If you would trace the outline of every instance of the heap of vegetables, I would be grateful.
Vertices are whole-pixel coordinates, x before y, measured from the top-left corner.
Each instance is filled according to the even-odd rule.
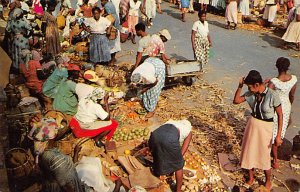
[[[123,129],[118,129],[115,133],[113,137],[114,140],[117,141],[125,141],[132,140],[136,139],[145,138],[148,136],[150,131],[149,128],[136,128],[131,130]]]

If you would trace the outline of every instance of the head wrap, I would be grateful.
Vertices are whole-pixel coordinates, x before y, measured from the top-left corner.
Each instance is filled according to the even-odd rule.
[[[135,84],[138,84],[142,82],[142,77],[140,73],[136,73],[132,75],[131,78],[131,82]]]
[[[101,89],[103,88],[97,87],[99,88],[95,88],[92,93],[87,96],[86,99],[89,100],[93,101],[93,102],[97,103],[97,100],[102,99],[104,98],[105,94],[105,90]]]
[[[16,18],[20,17],[23,12],[23,10],[19,8],[15,8],[13,11],[12,18],[14,19],[18,19]]]
[[[21,52],[21,57],[22,57],[25,64],[26,69],[28,69],[29,65],[28,65],[30,60],[32,59],[32,55],[30,50],[26,49],[22,49]]]
[[[35,50],[32,50],[31,55],[32,53],[32,59],[36,61],[40,61],[42,58],[40,54],[40,53]]]

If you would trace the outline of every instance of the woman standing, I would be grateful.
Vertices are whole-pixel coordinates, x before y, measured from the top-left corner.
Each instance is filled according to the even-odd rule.
[[[289,24],[288,28],[282,38],[285,42],[284,49],[288,49],[287,44],[287,42],[293,43],[297,43],[296,44],[298,51],[300,51],[300,5],[299,5],[295,8],[294,12],[294,16],[295,14],[293,21]]]
[[[154,172],[157,176],[166,175],[170,174],[175,172],[176,180],[176,192],[181,192],[182,183],[183,177],[183,171],[184,161],[183,156],[188,149],[189,144],[192,139],[192,133],[191,131],[192,127],[191,123],[187,120],[168,120],[165,124],[161,126],[151,133],[149,141],[149,147],[151,151],[153,158],[153,168]]]
[[[161,91],[164,86],[165,80],[165,63],[161,60],[159,58],[153,57],[149,57],[151,58],[148,58],[140,65],[134,70],[131,77],[131,81],[133,85],[139,86],[139,89],[140,97],[142,100],[144,106],[148,113],[145,118],[149,118],[153,116]]]
[[[208,57],[209,49],[212,45],[211,39],[209,34],[208,23],[206,20],[206,13],[202,11],[199,11],[198,14],[199,20],[194,23],[193,25],[192,32],[191,36],[192,46],[194,53],[195,57],[200,64],[201,66],[201,70],[203,70],[203,65],[206,65],[208,62]]]
[[[59,35],[58,26],[56,20],[56,19],[51,13],[54,11],[55,7],[50,6],[44,13],[42,20],[43,21],[46,23],[46,31],[45,35],[46,45],[45,49],[46,48],[45,52],[50,53],[54,56],[55,56],[60,53],[61,49],[59,39]]]
[[[244,133],[241,152],[241,168],[248,170],[249,178],[245,185],[247,189],[253,184],[254,180],[255,169],[260,169],[264,170],[266,178],[265,186],[267,190],[271,190],[272,186],[271,181],[271,155],[270,157],[271,150],[273,131],[273,119],[275,115],[274,110],[278,117],[278,132],[275,139],[275,145],[279,147],[282,143],[281,135],[282,129],[282,109],[279,96],[272,90],[266,87],[259,72],[255,70],[251,70],[246,78],[241,78],[238,88],[237,88],[233,102],[235,104],[239,104],[247,101],[252,110],[252,116],[248,120]],[[242,88],[245,83],[249,90],[245,94],[241,95]]]
[[[282,107],[283,119],[283,123],[281,135],[281,139],[283,139],[285,135],[286,130],[289,125],[289,123],[291,112],[291,106],[294,100],[294,96],[296,89],[297,78],[295,75],[291,75],[287,73],[288,69],[289,69],[290,63],[289,59],[283,57],[279,57],[276,62],[276,66],[278,70],[278,75],[276,78],[272,78],[269,84],[269,87],[277,92],[280,98]],[[276,170],[279,166],[277,156],[277,152],[278,148],[276,144],[272,146],[272,151],[274,159],[273,162],[273,166]],[[274,119],[273,144],[278,132],[278,118],[275,114]]]
[[[141,1],[137,0],[130,0],[129,4],[128,21],[128,29],[130,34],[131,32],[132,38],[132,43],[135,44],[136,44],[135,38],[136,34],[135,26],[138,24],[139,16],[139,11],[140,9],[142,13],[145,14],[141,8]]]
[[[154,0],[144,0],[143,2],[142,9],[145,10],[146,16],[147,14],[148,20],[147,18],[148,22],[147,25],[149,29],[153,24],[153,20],[156,16],[156,1]]]
[[[238,15],[237,6],[237,1],[235,0],[229,0],[229,4],[226,7],[225,18],[227,22],[227,29],[230,29],[231,27],[231,23],[234,23],[234,25],[232,29],[234,29],[235,30],[237,26],[237,13]]]
[[[19,8],[15,8],[13,11],[11,20],[9,20],[7,24],[6,31],[11,34],[12,38],[10,53],[10,57],[12,58],[12,65],[11,69],[13,73],[18,73],[19,71],[19,65],[21,62],[21,50],[24,49],[29,49],[29,42],[28,37],[32,29],[29,22],[24,18],[23,17],[22,10]]]
[[[94,7],[92,11],[93,13],[93,18],[90,18],[87,23],[84,23],[89,26],[89,28],[85,27],[84,27],[90,34],[91,32],[90,41],[89,51],[90,61],[91,61],[96,64],[98,63],[103,64],[107,64],[111,59],[109,43],[109,41],[106,35],[106,30],[111,24],[111,20],[110,22],[107,18],[100,16],[101,12],[99,7]]]
[[[93,8],[91,4],[89,4],[89,0],[83,0],[83,3],[77,11],[76,15],[79,16],[80,13],[84,14],[83,15],[83,17],[88,18],[92,17],[93,15],[92,10]]]
[[[242,14],[242,23],[246,22],[245,21],[245,18],[250,15],[249,0],[241,0],[239,6],[239,10]]]
[[[199,0],[199,2],[201,10],[207,12],[207,7],[209,3],[209,0]]]
[[[186,22],[185,17],[186,13],[189,12],[190,2],[190,0],[181,0],[181,9],[182,21],[185,22]]]

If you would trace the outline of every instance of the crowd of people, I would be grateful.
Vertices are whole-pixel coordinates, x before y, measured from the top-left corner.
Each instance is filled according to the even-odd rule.
[[[111,117],[109,105],[113,96],[102,87],[98,77],[92,69],[99,65],[110,66],[117,66],[116,54],[121,51],[121,44],[127,40],[136,45],[136,36],[140,37],[136,57],[136,61],[130,72],[130,87],[137,89],[138,94],[136,100],[140,100],[147,113],[145,117],[149,118],[153,117],[162,90],[165,84],[166,72],[166,65],[171,62],[166,52],[165,43],[171,40],[171,34],[167,29],[163,29],[156,33],[151,35],[145,30],[155,23],[156,12],[162,14],[161,1],[149,0],[104,0],[98,1],[88,0],[78,1],[74,8],[69,0],[61,2],[36,0],[29,2],[15,0],[9,4],[9,11],[4,44],[4,48],[12,60],[10,73],[18,76],[18,82],[24,82],[30,92],[31,96],[38,98],[45,111],[52,110],[60,111],[67,117],[70,125],[62,129],[51,119],[40,117],[34,118],[31,124],[32,128],[29,137],[38,142],[35,146],[35,153],[37,160],[44,172],[49,177],[43,186],[46,191],[83,191],[72,160],[51,147],[52,140],[58,135],[63,135],[68,132],[72,132],[77,138],[86,137],[92,138],[98,147],[104,146],[103,140],[109,141],[118,127],[118,122]],[[279,76],[268,81],[264,81],[258,71],[252,70],[246,77],[241,79],[234,98],[234,103],[238,104],[247,101],[252,109],[252,115],[247,124],[244,135],[242,147],[241,166],[249,171],[249,179],[244,185],[248,187],[254,183],[254,168],[265,170],[266,180],[265,188],[271,189],[271,167],[275,168],[279,167],[277,152],[289,124],[292,102],[293,104],[297,80],[296,76],[287,73],[290,65],[288,58],[279,58],[276,63]],[[178,192],[181,191],[182,179],[183,157],[192,138],[192,124],[186,120],[180,121],[168,121],[153,132],[149,140],[149,144],[154,160],[154,172],[158,175],[165,175],[175,172]],[[192,2],[193,0],[169,1],[179,6],[182,14],[182,21],[186,22],[186,13],[194,13],[194,5],[199,3],[198,20],[193,23],[191,35],[191,44],[195,59],[201,64],[201,71],[208,62],[210,46],[212,48],[212,41],[206,16],[208,9],[223,7],[226,11],[225,16],[228,28],[237,29],[237,14],[239,9],[243,16],[243,22],[250,14],[250,2],[246,0],[239,1],[233,0],[226,1],[220,0]],[[286,33],[282,37],[285,42],[296,43],[300,49],[300,2],[280,2],[268,0],[265,5],[263,17],[266,21],[266,26],[270,27],[275,18],[278,2],[287,5],[290,16]],[[93,64],[90,70],[86,70],[75,64],[71,64],[70,59],[63,52],[71,46],[82,42],[88,42],[88,56],[86,60]],[[248,87],[248,91],[241,95],[241,91],[245,83]],[[116,183],[115,192],[120,189],[119,179]],[[82,58],[83,50],[79,50],[77,54]],[[79,77],[83,77],[85,82],[78,82]],[[54,166],[58,162],[63,162],[60,167]],[[273,161],[271,165],[271,150],[273,155]],[[254,1],[254,6],[258,6],[258,2]],[[70,172],[63,172],[67,167]]]

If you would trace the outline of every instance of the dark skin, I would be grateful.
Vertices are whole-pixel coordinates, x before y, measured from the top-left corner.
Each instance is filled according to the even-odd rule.
[[[194,52],[194,56],[196,59],[195,52],[195,36],[197,32],[193,30],[192,31],[191,37],[193,52]],[[202,14],[201,16],[200,14],[199,20],[201,23],[205,23],[203,22],[206,21],[206,14]],[[212,47],[212,43],[210,35],[208,33],[208,36],[209,46]]]
[[[273,168],[277,169],[279,168],[278,155],[278,146],[275,144],[273,144],[272,147],[272,152],[274,160],[273,164]],[[291,80],[292,76],[289,74],[288,74],[287,70],[279,71],[278,69],[278,74],[277,78],[281,81],[283,82],[287,82],[287,81]],[[293,103],[294,99],[295,92],[296,90],[297,84],[295,84],[292,88],[289,93],[289,99],[291,104]],[[275,89],[275,85],[271,82],[270,81],[268,87],[274,90]]]
[[[274,107],[278,117],[278,131],[277,135],[275,139],[275,144],[278,148],[282,143],[281,135],[282,127],[283,116],[282,115],[282,109],[281,105],[277,107]],[[244,77],[242,77],[239,82],[239,84],[237,90],[236,90],[233,102],[234,104],[238,104],[242,103],[246,101],[245,95],[241,95],[241,93],[244,83]],[[263,93],[266,88],[264,83],[256,83],[253,85],[247,85],[249,91],[257,95],[257,99],[260,101],[262,98],[259,94]],[[270,190],[272,186],[271,179],[271,169],[267,170],[264,170],[265,175],[266,179],[265,185],[266,189]],[[248,171],[249,179],[246,183],[250,186],[251,185],[252,185],[254,181],[255,171],[254,169],[249,169]]]
[[[182,191],[181,189],[183,181],[183,167],[182,169],[175,171],[176,185],[176,192],[180,192]],[[182,146],[181,151],[183,157],[184,155],[188,149],[188,147],[192,139],[192,132],[190,132],[188,136],[185,139]]]
[[[142,54],[144,53],[140,52],[137,52],[136,61],[135,66],[132,68],[135,69],[139,65],[142,59]],[[148,35],[148,33],[144,31],[140,30],[138,30],[137,32],[136,30],[137,36],[142,38]]]

